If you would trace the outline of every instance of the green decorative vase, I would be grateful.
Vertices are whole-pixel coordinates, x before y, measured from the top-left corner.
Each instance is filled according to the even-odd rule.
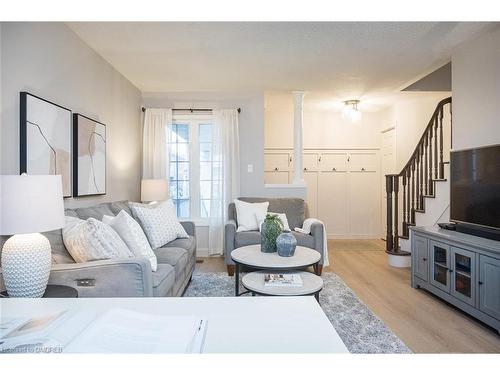
[[[261,251],[267,253],[277,252],[276,240],[278,236],[282,233],[283,229],[283,224],[280,218],[276,215],[267,214],[261,228]]]

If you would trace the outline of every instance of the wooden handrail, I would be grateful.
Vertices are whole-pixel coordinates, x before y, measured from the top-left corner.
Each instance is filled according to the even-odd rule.
[[[405,171],[410,167],[416,157],[419,147],[428,133],[429,129],[431,129],[434,124],[436,118],[439,113],[444,105],[452,103],[452,97],[447,97],[449,98],[442,99],[437,105],[434,111],[428,124],[418,142],[415,149],[409,159],[409,160],[398,175],[402,176]]]
[[[436,180],[444,178],[443,141],[443,128],[444,106],[450,103],[450,114],[451,110],[452,97],[447,97],[438,103],[425,129],[408,161],[399,174],[386,174],[387,212],[386,252],[395,255],[409,255],[401,251],[399,245],[399,208],[398,193],[400,189],[400,177],[402,177],[402,184],[401,188],[402,196],[402,229],[401,233],[404,238],[409,238],[409,226],[415,225],[415,212],[422,212],[425,208],[425,196],[432,196],[435,192],[434,184]]]

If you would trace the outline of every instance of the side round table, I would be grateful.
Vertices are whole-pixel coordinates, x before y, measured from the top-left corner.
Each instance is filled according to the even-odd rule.
[[[316,250],[297,245],[294,256],[290,257],[280,257],[277,252],[269,253],[265,253],[261,251],[261,244],[258,245],[250,245],[237,248],[231,252],[231,257],[235,264],[235,297],[245,293],[240,293],[239,289],[240,279],[240,270],[242,266],[255,270],[277,271],[280,272],[294,270],[302,270],[310,266],[317,265],[321,259],[321,254]]]
[[[63,285],[48,285],[42,298],[78,298],[78,291],[71,287]],[[9,298],[7,291],[2,291],[0,294],[0,298]]]

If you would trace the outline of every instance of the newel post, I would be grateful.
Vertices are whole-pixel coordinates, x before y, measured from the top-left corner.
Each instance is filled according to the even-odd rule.
[[[392,198],[393,186],[393,175],[386,175],[386,188],[387,208],[387,212],[386,216],[387,222],[386,247],[386,251],[391,252],[393,251],[393,230],[392,219],[393,215],[392,202],[393,196]]]

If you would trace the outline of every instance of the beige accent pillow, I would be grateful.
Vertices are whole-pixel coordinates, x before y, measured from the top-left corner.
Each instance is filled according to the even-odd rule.
[[[267,213],[269,202],[255,203],[250,203],[235,199],[234,201],[236,210],[238,227],[236,232],[251,231],[255,231],[259,230],[259,223],[257,218],[264,217]]]
[[[112,216],[104,215],[102,221],[106,224],[110,225],[118,234],[133,254],[138,257],[148,258],[151,264],[152,271],[157,271],[157,259],[140,225],[125,211],[121,210],[116,216]]]
[[[188,238],[188,235],[178,220],[173,202],[169,200],[155,204],[143,204],[132,202],[129,205],[134,216],[138,221],[147,237],[150,244],[153,249],[158,248],[178,238]]]
[[[98,260],[122,258],[131,258],[133,254],[117,233],[108,225],[103,223],[97,219],[91,218],[84,220],[74,217],[66,216],[66,224],[62,231],[63,241],[68,251],[77,263],[81,263]]]

